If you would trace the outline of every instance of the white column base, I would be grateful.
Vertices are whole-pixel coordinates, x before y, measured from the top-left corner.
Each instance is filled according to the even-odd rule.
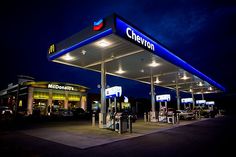
[[[99,113],[99,128],[107,128],[106,121],[106,113]]]
[[[153,122],[158,122],[157,116],[157,112],[150,112],[150,121]]]

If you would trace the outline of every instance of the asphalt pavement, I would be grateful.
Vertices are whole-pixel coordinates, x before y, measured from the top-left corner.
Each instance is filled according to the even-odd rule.
[[[197,157],[202,156],[235,156],[236,126],[236,116],[223,116],[225,117],[211,118],[206,120],[167,129],[161,130],[157,132],[150,133],[146,135],[129,138],[87,148],[79,148],[71,146],[26,134],[20,130],[10,130],[12,131],[4,130],[0,131],[0,157],[9,156],[25,156],[23,157],[32,156],[78,156],[95,157],[101,156],[105,157],[122,156],[122,157],[129,156],[156,156],[160,157],[165,156]]]

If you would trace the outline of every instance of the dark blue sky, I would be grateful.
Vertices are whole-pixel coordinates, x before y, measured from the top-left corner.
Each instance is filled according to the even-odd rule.
[[[236,65],[235,61],[236,45],[236,1],[199,0],[185,1],[170,0],[140,1],[135,0],[117,1],[85,1],[69,0],[65,1],[25,1],[21,2],[17,1],[12,1],[1,5],[0,13],[1,21],[0,29],[1,41],[1,60],[0,89],[7,87],[7,84],[16,80],[16,75],[22,74],[33,76],[38,80],[57,81],[76,83],[90,87],[92,92],[98,92],[97,86],[101,77],[98,73],[50,62],[47,59],[47,52],[48,46],[52,43],[56,43],[74,34],[89,25],[94,21],[107,16],[114,12],[120,15],[130,22],[157,39],[167,47],[175,54],[191,64],[196,68],[221,84],[226,87],[228,92],[235,93],[236,89],[235,77],[236,77],[235,71]],[[127,88],[123,91],[128,95],[135,95],[139,97],[147,97],[150,90],[148,85],[143,84],[136,82],[113,77],[108,77],[108,85],[120,85]]]

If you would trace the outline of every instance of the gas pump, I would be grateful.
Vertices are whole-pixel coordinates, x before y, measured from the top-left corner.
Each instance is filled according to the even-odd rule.
[[[201,109],[205,107],[206,100],[196,100],[196,106]]]
[[[122,96],[122,88],[119,86],[113,86],[115,87],[108,88],[105,90],[106,98],[110,99],[109,100],[109,102],[108,113],[106,117],[107,127],[109,129],[111,129],[118,132],[118,133],[122,133],[127,131],[129,130],[127,129],[132,130],[132,126],[128,120],[129,120],[129,115],[123,114],[122,112],[118,112],[117,103],[117,98]],[[128,104],[123,104],[124,106]],[[120,108],[121,108],[121,103],[120,106],[119,104]]]
[[[205,103],[209,110],[212,111],[213,111],[213,106],[214,108],[215,102],[213,101],[206,101],[206,103]]]
[[[184,110],[192,110],[192,107],[191,107],[193,103],[193,98],[182,98],[181,101],[182,104],[184,104]]]
[[[115,130],[115,116],[117,113],[117,97],[120,97],[122,93],[122,88],[119,86],[115,86],[110,88],[105,89],[106,100],[107,99],[109,99],[109,103],[107,117],[106,115],[107,128],[114,130]],[[113,99],[113,103],[112,101]]]
[[[159,102],[159,112],[158,121],[161,122],[167,122],[167,108],[168,110],[167,106],[167,102],[170,101],[170,94],[166,94],[162,95],[156,95],[156,101]]]
[[[196,100],[196,104],[198,109],[199,109],[199,117],[197,118],[201,118],[201,115],[205,116],[204,115],[203,108],[204,110],[205,106],[206,100]]]

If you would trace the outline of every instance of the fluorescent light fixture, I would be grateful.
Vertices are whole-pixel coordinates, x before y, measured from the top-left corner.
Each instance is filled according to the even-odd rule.
[[[103,47],[107,47],[111,45],[111,42],[108,41],[104,39],[97,41],[96,44],[97,46],[105,48]]]
[[[157,76],[156,79],[155,83],[158,84],[162,82],[162,80],[161,82]]]
[[[214,89],[211,87],[209,87],[208,90],[212,91]]]
[[[148,64],[148,66],[152,67],[156,67],[160,65],[161,64],[157,63],[154,59],[152,62],[153,63]]]
[[[86,54],[86,50],[83,49],[81,52],[82,55],[85,55]]]
[[[118,70],[114,73],[121,74],[122,74],[126,72],[127,71],[125,71],[121,69]]]
[[[201,82],[199,82],[198,86],[203,86],[203,83]]]
[[[67,53],[67,54],[64,55],[60,58],[66,61],[71,61],[75,59],[75,57],[74,57]]]
[[[184,71],[183,77],[180,79],[185,80],[186,80],[190,78],[191,77],[187,77],[186,73]]]
[[[186,80],[190,78],[191,77],[187,77],[185,74],[181,79]]]

